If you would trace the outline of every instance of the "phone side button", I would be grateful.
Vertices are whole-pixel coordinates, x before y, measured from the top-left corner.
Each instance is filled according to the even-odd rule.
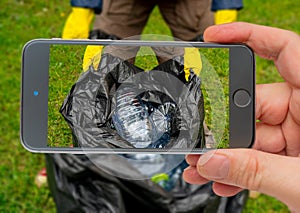
[[[249,93],[245,90],[244,89],[240,89],[235,92],[233,97],[234,103],[237,107],[243,108],[248,106],[249,105],[251,101],[251,97]]]

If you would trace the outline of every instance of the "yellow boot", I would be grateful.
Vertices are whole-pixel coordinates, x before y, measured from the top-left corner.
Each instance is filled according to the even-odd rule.
[[[237,19],[238,11],[235,9],[226,9],[222,10],[219,10],[215,12],[215,24],[222,24],[226,23],[235,22]]]
[[[90,25],[94,15],[94,10],[92,9],[86,8],[72,7],[72,11],[69,15],[67,19],[63,30],[62,37],[64,39],[65,39],[88,38],[90,27]]]

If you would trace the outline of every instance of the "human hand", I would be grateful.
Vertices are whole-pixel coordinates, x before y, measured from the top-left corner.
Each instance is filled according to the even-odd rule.
[[[203,184],[209,181],[214,181],[213,185],[213,189],[215,193],[221,196],[232,196],[244,188],[261,192],[275,197],[288,205],[292,211],[300,211],[300,188],[298,185],[300,181],[300,70],[300,36],[290,31],[244,23],[232,23],[223,25],[209,27],[204,34],[205,41],[223,43],[241,42],[246,44],[252,48],[256,54],[266,59],[273,60],[279,72],[285,81],[284,83],[275,83],[271,84],[257,85],[256,90],[256,119],[260,121],[256,123],[256,140],[253,149],[222,149],[209,152],[203,155],[188,155],[186,159],[190,166],[184,171],[183,176],[186,181],[193,184]]]

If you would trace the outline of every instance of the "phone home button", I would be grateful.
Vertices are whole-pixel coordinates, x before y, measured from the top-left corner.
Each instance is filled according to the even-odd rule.
[[[237,107],[243,108],[248,106],[249,105],[251,101],[251,97],[249,93],[245,90],[244,89],[240,89],[235,92],[233,97],[234,103]]]

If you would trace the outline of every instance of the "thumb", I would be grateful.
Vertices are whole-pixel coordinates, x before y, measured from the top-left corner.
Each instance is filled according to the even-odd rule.
[[[295,186],[300,182],[300,158],[283,156],[267,153],[252,149],[224,149],[222,150],[211,151],[201,156],[197,163],[197,169],[199,174],[206,179],[220,183],[239,187],[257,191],[273,196],[292,207],[297,207],[300,209],[299,199],[300,195],[300,188]],[[218,192],[218,194],[222,194],[222,192]]]

